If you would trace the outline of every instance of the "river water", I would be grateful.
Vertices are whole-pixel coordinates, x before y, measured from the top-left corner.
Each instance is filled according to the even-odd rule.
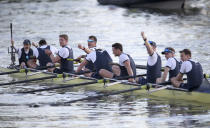
[[[1,66],[6,67],[10,62],[10,57],[7,53],[7,49],[10,45],[10,36],[9,23],[13,22],[13,34],[16,47],[21,47],[23,40],[27,38],[37,43],[41,38],[45,38],[49,44],[53,45],[59,48],[58,37],[59,34],[68,34],[70,38],[70,46],[73,48],[75,57],[83,53],[77,49],[77,44],[80,43],[86,45],[87,36],[94,35],[98,37],[98,46],[107,50],[111,53],[111,44],[117,42],[123,43],[124,51],[132,56],[137,64],[146,64],[147,56],[146,51],[139,33],[143,30],[149,39],[157,42],[159,54],[167,45],[173,47],[178,51],[189,47],[192,51],[192,56],[194,60],[198,61],[202,64],[205,73],[210,73],[209,67],[210,65],[209,53],[210,45],[210,4],[209,0],[191,1],[188,0],[188,9],[183,12],[156,12],[149,10],[129,9],[112,6],[101,6],[94,0],[36,0],[32,1],[26,0],[4,0],[0,2],[0,52]],[[158,99],[137,98],[133,97],[125,98],[120,95],[111,97],[98,101],[96,100],[76,103],[69,106],[62,106],[56,107],[52,106],[34,107],[30,107],[24,104],[40,102],[75,99],[94,94],[94,92],[67,92],[59,93],[55,91],[49,92],[44,92],[40,94],[18,95],[10,92],[17,90],[23,90],[25,85],[0,88],[0,127],[15,128],[27,128],[36,127],[40,128],[51,127],[60,127],[64,128],[69,127],[99,127],[103,128],[110,127],[130,127],[153,128],[184,127],[210,127],[210,117],[209,106],[202,106],[199,104],[195,104],[178,101],[170,101],[163,99]],[[13,79],[7,76],[1,76],[0,80],[5,82]],[[27,86],[29,88],[39,88],[39,84],[34,83]],[[165,63],[165,59],[162,55],[163,63]],[[112,56],[116,62],[117,57]],[[178,52],[176,57],[179,58]]]

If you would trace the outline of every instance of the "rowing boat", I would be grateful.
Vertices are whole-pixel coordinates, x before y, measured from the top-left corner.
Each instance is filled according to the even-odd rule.
[[[153,85],[148,92],[145,88],[124,94],[127,95],[142,96],[151,97],[155,97],[167,99],[181,100],[185,101],[194,102],[205,104],[210,104],[210,98],[209,100],[210,93],[208,92],[202,92],[202,89],[197,90],[190,92],[182,89],[178,89],[171,86],[167,86],[165,89],[161,89],[157,91],[152,91],[157,89]],[[105,87],[103,83],[97,83],[95,84],[87,85],[82,87],[84,90],[88,90],[100,92],[107,92],[118,91],[127,89],[136,88],[138,84],[131,84],[121,83],[115,84],[111,86]],[[52,78],[54,79],[38,81],[41,83],[45,83],[51,85],[51,84],[56,85],[54,84],[61,85],[66,85],[92,81],[88,79],[77,78],[69,80],[68,79],[67,77],[65,80],[62,78]],[[36,78],[40,78],[46,76],[50,76],[50,74],[47,74],[43,72],[37,72],[39,73],[33,72],[29,72],[27,75],[27,80],[28,79]],[[15,74],[11,74],[8,76],[15,78],[19,80],[23,80],[26,79],[26,76],[22,73],[17,73]],[[209,86],[210,86],[207,80],[204,80],[202,85],[200,86],[205,88],[204,89],[210,88]],[[12,69],[1,67],[0,66],[0,71],[3,72],[13,71],[16,69]],[[75,89],[81,89],[81,87],[76,87]],[[150,92],[152,93],[147,93]]]

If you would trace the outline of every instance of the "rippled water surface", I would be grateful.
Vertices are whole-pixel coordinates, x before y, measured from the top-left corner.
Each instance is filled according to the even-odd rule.
[[[165,47],[170,46],[174,47],[177,51],[186,48],[191,48],[193,55],[193,59],[201,62],[205,73],[210,73],[209,67],[210,65],[209,53],[210,45],[210,2],[207,0],[193,1],[189,2],[188,8],[193,7],[197,9],[188,9],[183,12],[156,12],[149,10],[129,9],[112,6],[101,6],[94,0],[36,0],[32,1],[26,0],[2,0],[0,3],[0,54],[1,66],[6,67],[10,62],[10,58],[7,53],[7,49],[10,45],[10,38],[9,23],[13,22],[13,34],[16,46],[21,47],[22,41],[27,38],[37,43],[41,38],[45,38],[49,43],[59,48],[58,35],[65,33],[69,35],[70,39],[70,46],[73,47],[75,57],[83,53],[77,49],[77,44],[81,43],[85,45],[88,35],[96,35],[98,39],[98,46],[107,49],[111,54],[111,44],[115,42],[121,42],[124,46],[124,51],[132,56],[137,64],[146,64],[147,55],[139,32],[144,31],[150,40],[157,41],[159,54]],[[0,127],[16,128],[47,127],[102,127],[100,128],[109,127],[143,127],[147,128],[160,127],[164,128],[171,127],[210,127],[210,120],[209,105],[204,106],[197,103],[191,103],[180,101],[174,101],[162,99],[151,99],[140,97],[125,97],[121,95],[108,97],[101,100],[94,100],[75,103],[68,106],[52,106],[46,105],[38,107],[34,106],[29,106],[28,104],[43,102],[47,103],[59,101],[66,101],[96,94],[95,92],[82,90],[76,91],[66,90],[54,91],[23,95],[14,92],[27,89],[37,89],[41,86],[47,86],[34,83],[28,84],[0,87]],[[0,81],[5,82],[13,80],[13,78],[6,76],[1,76]],[[164,56],[162,56],[164,63],[165,61]],[[117,57],[113,59],[117,62]],[[178,51],[177,57],[179,58]]]

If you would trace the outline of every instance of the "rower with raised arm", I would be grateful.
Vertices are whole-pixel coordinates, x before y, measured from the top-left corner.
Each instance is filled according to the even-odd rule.
[[[60,63],[60,67],[59,69],[57,68],[49,68],[48,70],[55,73],[64,73],[62,72],[70,73],[74,72],[74,70],[73,61],[69,61],[68,59],[73,59],[73,52],[72,48],[68,45],[68,35],[64,34],[60,35],[59,36],[59,40],[61,48],[58,52],[58,53],[55,57],[50,50],[44,52],[50,56],[50,57],[52,61],[52,63],[48,63],[47,66],[53,66],[53,63]]]
[[[86,48],[80,44],[78,44],[78,48],[82,50],[87,54],[88,54],[92,51],[95,51],[97,48],[96,43],[97,45],[97,40],[96,36],[92,36],[94,35],[90,36],[89,37],[87,41],[88,43],[88,48]],[[84,70],[87,71],[93,71],[94,69],[94,63],[93,65],[92,61],[89,61],[87,65],[86,65]],[[76,60],[81,60],[81,58],[84,58],[88,55],[83,55],[79,56]]]
[[[135,79],[136,73],[136,66],[134,61],[131,56],[123,52],[123,47],[120,43],[116,43],[112,45],[112,50],[114,55],[119,57],[119,65],[113,65],[112,68],[114,75],[119,77],[120,75],[120,77],[131,76],[131,78],[127,79],[131,82],[135,82],[134,77]]]
[[[51,56],[49,56],[45,53],[49,51],[48,50],[55,56],[58,52],[57,48],[53,47],[54,46],[47,45],[47,44],[46,40],[42,39],[39,41],[39,46],[35,43],[33,41],[32,45],[37,48],[38,52],[38,58],[37,58],[39,61],[39,66],[43,67],[47,65],[48,63],[52,63],[52,61],[50,57]]]
[[[174,48],[170,47],[167,47],[167,49],[166,47],[162,53],[164,56],[165,54],[166,61],[167,59],[166,66],[164,68],[164,72],[162,76],[162,77],[157,79],[156,83],[161,83],[165,82],[168,75],[169,73],[169,82],[172,77],[176,77],[179,72],[180,68],[180,63],[175,57],[175,52]]]
[[[14,47],[16,51],[16,52],[18,55],[20,68],[27,68],[25,67],[31,68],[35,68],[37,67],[36,60],[37,56],[38,58],[38,51],[36,49],[32,49],[31,47],[31,43],[30,40],[27,39],[23,41],[23,48],[18,48],[18,49]],[[13,46],[14,45],[14,41],[12,41]]]
[[[76,73],[77,72],[80,72],[83,68],[84,67],[90,62],[92,62],[94,65],[94,69],[96,71],[88,74],[86,74],[86,76],[100,79],[101,78],[105,77],[106,78],[112,78],[113,76],[113,75],[110,63],[112,63],[112,59],[108,52],[105,50],[100,49],[96,49],[92,51],[90,49],[90,52],[85,58],[82,62],[77,69]]]
[[[160,77],[161,77],[161,67],[162,65],[161,58],[156,51],[156,47],[157,47],[155,42],[151,41],[148,41],[144,33],[145,32],[141,32],[142,39],[144,40],[144,44],[146,48],[149,55],[147,62],[147,74],[146,79],[143,77],[141,77],[137,78],[137,83],[141,84],[152,83],[156,83],[156,79]]]
[[[193,61],[191,58],[191,52],[189,49],[185,49],[179,52],[181,57],[182,63],[179,74],[175,77],[171,78],[171,81],[174,86],[178,88],[182,88],[191,91],[195,89],[199,88],[202,83],[203,79],[203,70],[201,64],[198,62]],[[183,78],[184,74],[188,75],[187,76],[187,83],[184,83]]]

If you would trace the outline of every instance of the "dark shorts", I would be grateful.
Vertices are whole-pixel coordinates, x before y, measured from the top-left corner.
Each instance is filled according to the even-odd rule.
[[[120,75],[121,77],[128,76],[129,76],[129,75],[126,68],[124,66],[120,66]]]
[[[147,79],[146,79],[143,77],[139,77],[138,82],[138,84],[145,85],[147,83]]]
[[[181,83],[179,87],[180,88],[189,90],[190,88],[188,84],[186,83]]]
[[[97,72],[92,72],[94,73],[90,76],[97,79],[102,79],[104,77],[100,77],[102,76],[98,73],[100,72],[95,71]],[[112,73],[112,69],[110,68],[106,68],[108,69],[104,69]]]
[[[87,69],[91,71],[95,70],[94,69],[94,65],[92,65],[88,63],[85,67]]]
[[[123,70],[122,69],[120,75],[121,77],[125,76],[129,76],[128,72]]]
[[[61,69],[55,68],[53,71],[53,73],[61,74],[65,72],[66,73],[73,73],[75,72],[65,71]]]
[[[62,74],[64,72],[60,69],[56,68],[53,70],[53,73]]]
[[[90,76],[97,79],[102,79],[102,78],[98,72],[95,72]]]
[[[194,84],[194,86],[190,85],[187,83],[181,83],[179,87],[180,88],[186,89],[190,91],[194,90],[195,89],[199,88],[199,86],[195,86]]]

